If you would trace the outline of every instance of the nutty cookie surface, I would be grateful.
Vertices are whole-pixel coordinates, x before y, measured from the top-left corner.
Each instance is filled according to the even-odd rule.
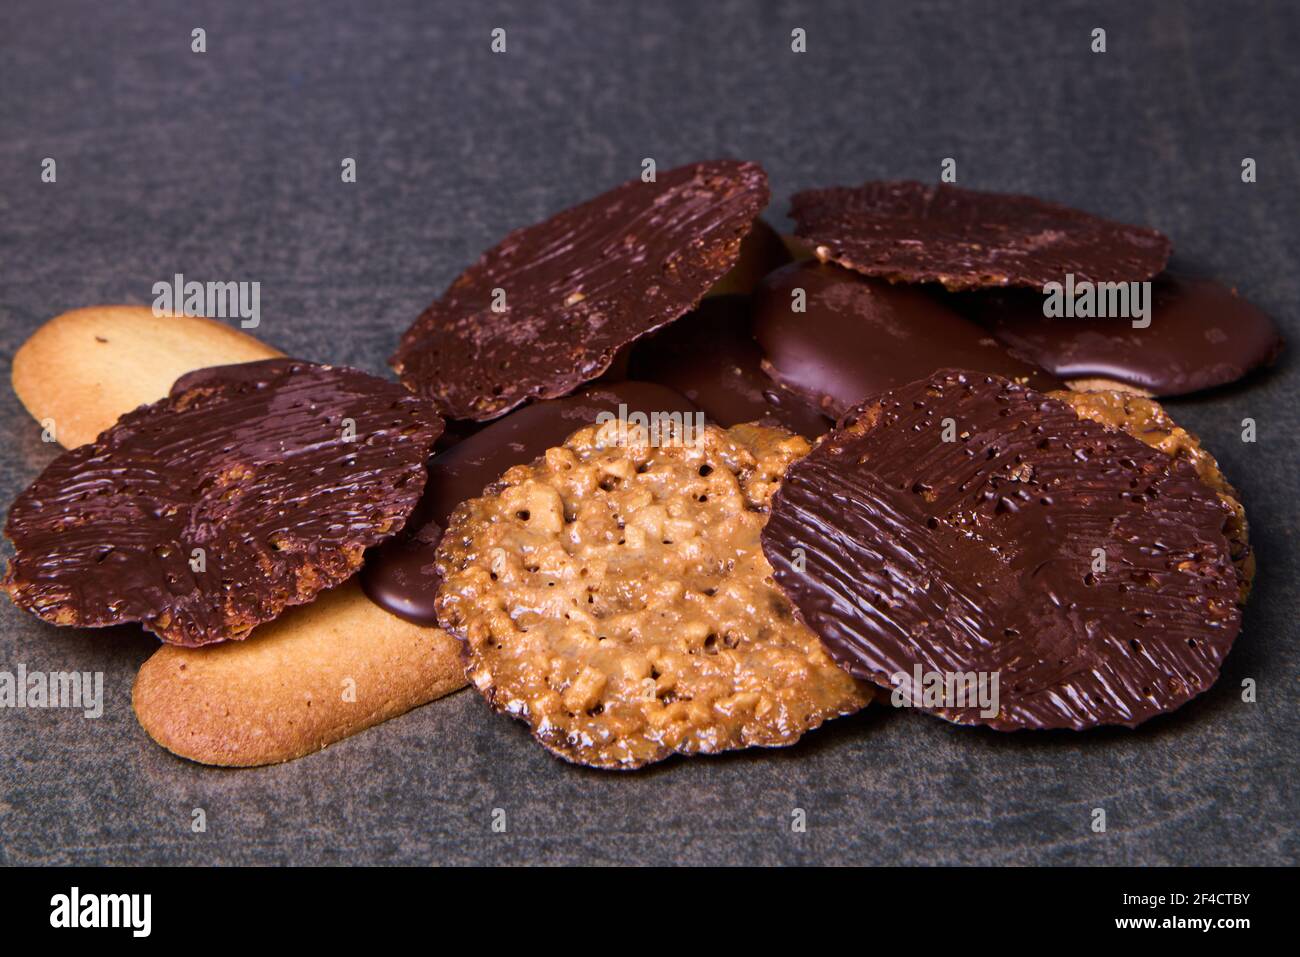
[[[530,465],[512,467],[485,496],[460,506],[439,548],[439,618],[442,626],[466,641],[469,679],[496,709],[526,721],[545,748],[570,761],[603,768],[632,769],[678,753],[713,753],[741,747],[788,745],[829,718],[857,711],[871,694],[836,667],[814,634],[794,619],[789,603],[775,587],[759,542],[770,499],[787,465],[809,450],[806,440],[775,429],[747,424],[725,431],[710,425],[688,442],[649,444],[643,435],[621,433],[615,422],[582,429]]]
[[[1240,601],[1244,603],[1249,594],[1256,563],[1248,539],[1248,524],[1244,507],[1235,488],[1226,479],[1213,456],[1201,446],[1199,438],[1176,424],[1157,401],[1122,391],[1080,392],[1062,390],[1046,393],[1049,397],[1070,405],[1079,416],[1113,429],[1119,429],[1176,460],[1189,462],[1205,485],[1214,490],[1232,514],[1224,530],[1240,582]]]

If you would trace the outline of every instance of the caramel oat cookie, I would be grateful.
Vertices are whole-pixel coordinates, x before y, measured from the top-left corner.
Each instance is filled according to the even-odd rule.
[[[1203,483],[1216,492],[1232,513],[1225,530],[1240,582],[1240,603],[1244,603],[1249,595],[1256,563],[1248,539],[1248,521],[1238,493],[1223,474],[1213,456],[1201,446],[1199,438],[1176,425],[1157,401],[1122,391],[1075,392],[1062,390],[1046,393],[1050,397],[1069,404],[1078,415],[1110,428],[1123,431],[1176,460],[1186,461],[1193,467]]]
[[[809,451],[806,440],[765,426],[707,427],[689,443],[649,445],[642,434],[621,435],[615,422],[580,430],[531,464],[513,467],[483,496],[459,507],[438,551],[438,566],[445,579],[438,596],[439,623],[466,642],[469,678],[495,709],[526,721],[542,746],[568,761],[602,768],[631,769],[677,754],[714,753],[738,747],[788,745],[829,718],[857,711],[871,694],[836,667],[815,636],[794,619],[790,605],[775,587],[758,541],[772,495],[787,465]]]
[[[202,369],[178,379],[168,398],[128,413],[93,442],[61,454],[15,501],[4,530],[16,549],[1,584],[17,605],[54,624],[96,627],[137,621],[166,641],[190,646],[246,637],[254,627],[342,582],[360,567],[364,550],[397,532],[415,505],[425,482],[424,462],[443,425],[429,405],[398,386],[358,371],[286,359]]]

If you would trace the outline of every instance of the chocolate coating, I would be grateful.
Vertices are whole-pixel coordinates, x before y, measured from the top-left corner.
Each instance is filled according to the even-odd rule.
[[[5,529],[16,550],[2,584],[18,605],[55,624],[94,627],[138,621],[166,641],[190,646],[246,637],[253,627],[343,581],[360,567],[363,551],[399,529],[418,501],[425,482],[424,463],[443,425],[431,406],[398,385],[358,371],[286,359],[204,369],[178,379],[167,398],[128,413],[94,442],[63,453],[14,501]],[[202,549],[202,568],[191,567],[195,549]]]
[[[651,383],[627,381],[590,388],[570,397],[528,405],[486,426],[430,459],[425,493],[403,534],[369,553],[360,579],[365,592],[377,605],[417,625],[437,626],[434,602],[440,581],[433,563],[437,547],[452,511],[464,501],[478,496],[512,466],[531,462],[584,426],[593,425],[601,412],[618,412],[619,404],[626,404],[629,411],[695,414],[700,408],[672,389]]]
[[[818,256],[870,275],[901,282],[941,282],[951,290],[993,286],[1041,286],[1073,272],[1076,281],[1136,281],[1149,279],[1163,269],[1172,249],[1168,239],[1153,229],[1122,224],[1029,196],[977,191],[946,185],[881,181],[860,186],[810,190],[793,195],[791,210],[798,236],[818,248]]]
[[[714,160],[661,172],[652,184],[636,179],[536,225],[513,232],[465,272],[408,329],[390,362],[410,389],[430,398],[448,418],[483,420],[495,418],[530,399],[558,398],[604,373],[621,347],[689,312],[738,259],[741,241],[768,199],[767,177],[756,163]],[[494,290],[504,290],[504,311],[493,312]]]
[[[762,219],[754,220],[751,228],[742,241],[737,261],[725,276],[709,290],[706,298],[730,296],[749,296],[762,278],[769,273],[792,261],[792,256],[780,234]]]
[[[762,354],[751,333],[750,301],[745,297],[730,296],[707,299],[693,312],[676,323],[633,346],[628,373],[633,378],[656,382],[672,387],[700,406],[711,421],[724,427],[759,420],[778,424],[811,440],[828,431],[833,422],[815,405],[775,383],[761,368]]]
[[[1153,281],[1150,326],[1134,329],[1130,320],[1111,318],[1044,318],[1042,293],[992,293],[968,297],[975,314],[999,340],[1065,380],[1099,378],[1137,387],[1158,396],[1175,396],[1230,383],[1274,361],[1284,346],[1280,332],[1267,314],[1228,287],[1211,280],[1178,277],[1166,274]]]
[[[887,686],[897,673],[999,673],[1000,709],[993,717],[981,717],[978,707],[936,709],[949,720],[1004,730],[1136,724],[1174,709],[1212,685],[1239,629],[1238,582],[1223,529],[1231,514],[1188,464],[1076,415],[1068,406],[1001,378],[948,370],[869,400],[853,412],[805,458],[789,467],[762,537],[778,582],[841,666],[855,676]],[[804,548],[806,567],[796,571],[793,549]],[[942,440],[947,419],[953,421],[955,440]],[[1095,548],[1105,554],[1104,568],[1097,567]]]
[[[785,267],[765,278],[755,295],[753,331],[765,357],[764,368],[780,383],[837,417],[868,396],[923,378],[943,368],[960,368],[1002,375],[1041,390],[1061,388],[1063,384],[1037,367],[1013,357],[980,326],[963,317],[923,289],[865,277],[839,267],[814,261]],[[804,313],[792,312],[793,292],[804,289]]]

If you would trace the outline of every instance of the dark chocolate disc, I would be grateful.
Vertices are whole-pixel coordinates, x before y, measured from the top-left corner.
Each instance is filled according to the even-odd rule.
[[[1156,230],[1123,224],[1029,196],[977,191],[948,185],[879,181],[853,188],[843,187],[803,191],[792,198],[791,216],[797,223],[796,235],[816,248],[818,258],[833,261],[868,275],[904,282],[941,282],[951,290],[993,286],[1041,286],[1073,274],[1077,281],[1142,281],[1162,271],[1171,251],[1170,241]]]
[[[841,666],[856,677],[916,691],[933,680],[973,689],[966,676],[998,684],[998,708],[988,709],[949,697],[925,706],[958,723],[988,725],[999,730],[1134,725],[1176,708],[1212,685],[1240,627],[1236,574],[1223,528],[1232,515],[1190,467],[1128,436],[1079,417],[1067,405],[995,376],[947,370],[872,399],[852,411],[808,456],[789,467],[763,534],[763,546],[780,585]]]
[[[1237,381],[1256,368],[1272,363],[1283,347],[1282,337],[1270,316],[1228,287],[1211,280],[1183,278],[1165,274],[1153,282],[1149,326],[1135,327],[1130,319],[1045,317],[1042,293],[996,292],[958,298],[969,301],[976,315],[1001,342],[1067,381],[1096,379],[1133,386],[1157,396],[1180,395]]]
[[[724,427],[757,420],[776,424],[812,440],[827,431],[832,423],[816,404],[779,386],[761,369],[762,354],[751,333],[751,306],[748,297],[727,296],[707,299],[694,311],[669,327],[637,343],[632,349],[628,373],[634,378],[661,383],[674,388],[702,407],[711,421]]]
[[[358,371],[286,359],[204,369],[178,379],[167,398],[127,414],[94,441],[59,456],[12,505],[5,530],[16,550],[2,584],[16,604],[55,624],[94,627],[137,621],[169,642],[190,646],[246,637],[254,627],[342,582],[360,567],[364,550],[398,531],[422,494],[425,462],[443,424],[430,405],[398,385]]]
[[[701,409],[673,389],[651,383],[627,381],[593,386],[574,396],[527,405],[465,437],[452,447],[436,454],[430,461],[424,495],[402,534],[370,552],[361,575],[362,587],[373,602],[408,621],[427,626],[438,625],[434,602],[440,580],[434,566],[434,556],[451,512],[462,502],[478,496],[512,466],[528,463],[561,444],[576,430],[594,424],[603,411],[617,415],[622,405],[627,413],[662,413],[694,416]]]
[[[604,373],[621,347],[689,312],[737,260],[742,239],[769,198],[766,174],[756,163],[714,160],[660,172],[655,182],[630,181],[598,197],[510,235],[463,274],[408,329],[390,362],[411,389],[431,399],[448,418],[492,419],[530,399],[557,398]]]
[[[1005,376],[1039,390],[1062,388],[1062,383],[1035,366],[1015,358],[984,329],[952,309],[927,290],[858,275],[839,266],[812,261],[782,268],[764,279],[755,295],[753,331],[765,357],[764,369],[777,381],[837,417],[869,396],[927,376],[942,368],[962,368]]]

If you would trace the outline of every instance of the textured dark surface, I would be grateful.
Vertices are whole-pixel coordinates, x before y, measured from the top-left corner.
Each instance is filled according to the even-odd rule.
[[[252,628],[346,580],[360,567],[363,551],[400,531],[421,497],[427,475],[424,464],[443,424],[430,405],[399,385],[357,371],[283,358],[198,370],[178,378],[169,397],[126,414],[96,440],[62,454],[21,494],[10,511],[4,530],[15,551],[2,585],[16,603],[52,623],[93,627],[138,622],[168,642],[192,646],[247,637]],[[192,550],[205,552],[204,568],[192,568]]]
[[[389,362],[408,386],[431,399],[448,418],[492,420],[529,399],[559,398],[606,372],[622,347],[687,313],[736,263],[742,241],[770,197],[765,175],[756,163],[726,159],[687,164],[659,173],[652,184],[637,177],[543,221],[517,229],[461,274],[406,332]],[[502,294],[499,310],[493,299]]]
[[[93,302],[150,302],[152,283],[179,271],[196,280],[261,280],[264,339],[291,353],[382,372],[402,330],[453,277],[508,232],[635,174],[646,155],[663,167],[719,154],[755,158],[771,173],[777,227],[793,190],[877,178],[937,179],[942,158],[956,157],[961,185],[1039,194],[1163,230],[1177,246],[1173,264],[1235,284],[1299,342],[1300,143],[1293,105],[1300,100],[1300,17],[1290,3],[908,3],[880,9],[849,1],[802,6],[737,3],[569,4],[426,9],[426,5],[301,4],[293,10],[127,3],[71,6],[45,1],[0,6],[0,352],[7,356],[50,315]],[[879,707],[830,724],[788,751],[670,762],[648,773],[617,777],[565,767],[466,691],[284,767],[213,771],[176,760],[146,739],[128,709],[133,671],[156,643],[132,627],[97,634],[58,630],[0,606],[0,668],[104,670],[105,716],[90,721],[71,711],[0,711],[0,860],[7,862],[830,862],[1279,863],[1296,861],[1296,505],[1298,389],[1290,355],[1279,367],[1238,387],[1169,404],[1176,419],[1202,436],[1249,508],[1260,562],[1256,590],[1218,686],[1185,708],[1137,729],[1007,736]],[[55,455],[6,388],[0,492],[10,499]],[[506,26],[509,53],[491,55],[489,31]],[[188,52],[192,27],[208,29],[208,54]],[[1109,53],[1089,53],[1091,29],[1106,27]],[[358,183],[339,182],[343,156],[358,158]],[[1259,183],[1240,183],[1242,157],[1258,160]],[[58,158],[58,183],[39,182],[44,156]],[[808,53],[790,53],[791,28],[807,29]],[[1258,442],[1240,442],[1242,418],[1257,420]],[[1258,703],[1239,700],[1245,678],[1258,681]],[[792,809],[806,809],[807,833],[791,832]],[[207,833],[191,832],[193,808],[206,810]],[[1107,810],[1107,833],[1090,830],[1095,807]],[[492,832],[492,809],[505,810],[506,833]]]
[[[1070,406],[998,376],[948,370],[880,394],[846,413],[823,443],[788,469],[761,537],[777,582],[842,667],[856,677],[915,695],[914,706],[934,707],[898,678],[914,672],[1000,676],[998,708],[946,705],[937,712],[960,724],[982,724],[1005,731],[1137,724],[1174,709],[1211,687],[1239,629],[1238,578],[1224,531],[1230,512],[1193,468],[1125,433],[1076,415]]]
[[[1166,237],[1148,227],[1124,224],[1036,197],[911,181],[875,181],[860,185],[802,191],[792,196],[791,213],[797,224],[796,234],[825,258],[868,275],[904,282],[936,282],[953,291],[1003,285],[1040,288],[1049,282],[1064,282],[1070,274],[1082,281],[1146,281],[1158,273],[1167,261],[1172,247]]]

